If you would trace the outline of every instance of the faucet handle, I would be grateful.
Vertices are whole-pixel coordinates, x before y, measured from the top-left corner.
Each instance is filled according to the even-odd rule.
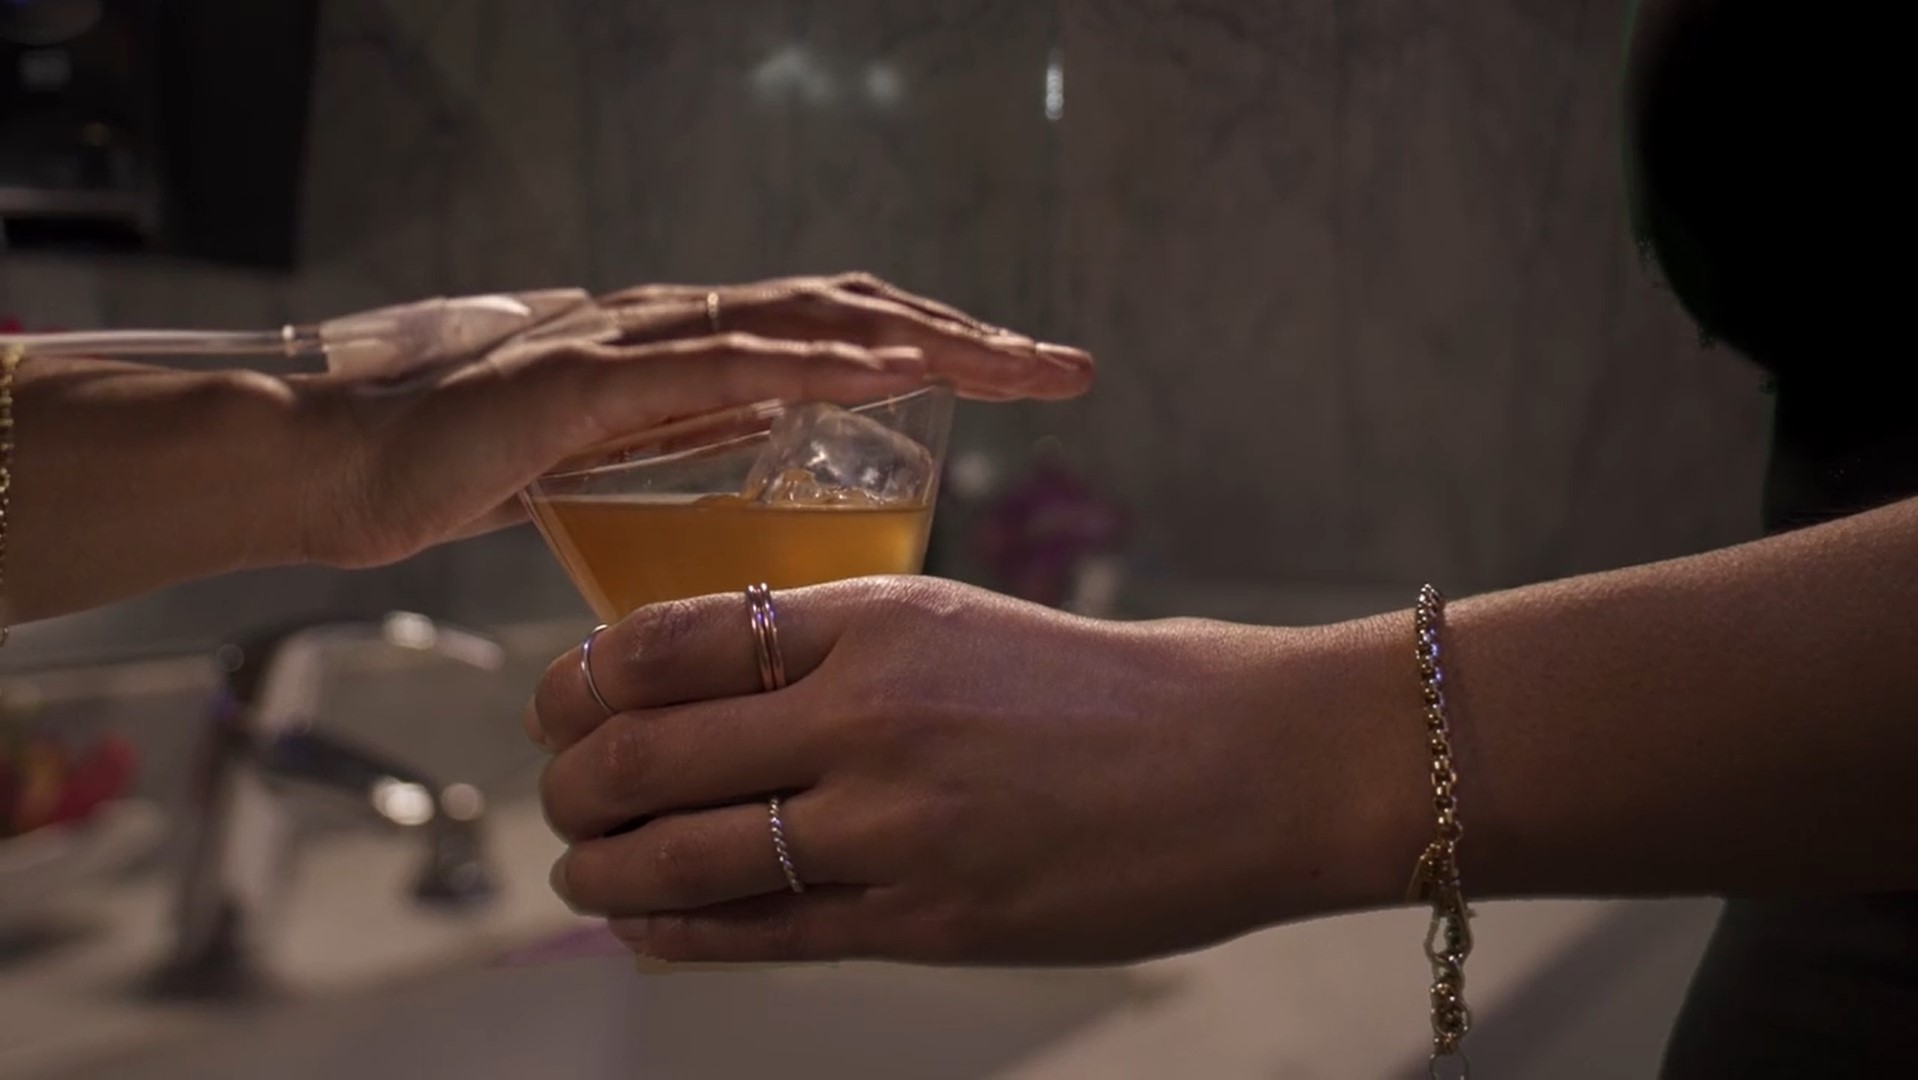
[[[503,668],[507,658],[504,646],[494,637],[479,631],[411,612],[395,611],[387,614],[381,621],[381,634],[386,643],[395,647],[434,653],[484,671],[497,671]]]
[[[254,758],[263,772],[274,779],[307,784],[362,800],[375,816],[399,828],[423,830],[427,841],[426,862],[412,890],[418,902],[451,908],[465,908],[491,899],[496,888],[485,862],[483,824],[485,797],[476,787],[462,783],[440,785],[423,774],[337,737],[304,727],[269,738],[255,747]]]
[[[482,670],[497,671],[505,666],[506,650],[496,639],[480,631],[436,620],[416,612],[394,611],[379,615],[339,613],[301,618],[248,633],[220,647],[216,657],[225,674],[228,692],[243,707],[253,706],[267,693],[273,671],[285,654],[295,651],[319,651],[339,646],[383,644],[394,648],[433,653]]]
[[[421,773],[343,739],[317,731],[304,723],[294,729],[259,739],[252,748],[252,758],[263,773],[273,780],[299,783],[360,799],[377,816],[401,827],[418,827],[431,823],[438,815],[438,793],[433,782]]]
[[[421,904],[451,910],[461,910],[484,904],[496,895],[497,884],[487,864],[481,830],[477,821],[443,820],[433,831],[425,865],[413,888],[414,899]]]

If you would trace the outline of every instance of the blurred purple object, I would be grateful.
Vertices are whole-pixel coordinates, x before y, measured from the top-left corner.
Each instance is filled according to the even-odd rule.
[[[997,588],[1022,599],[1057,607],[1068,599],[1081,566],[1089,559],[1117,552],[1128,535],[1130,521],[1124,508],[1100,495],[1058,460],[1040,460],[1029,476],[1014,485],[985,512],[973,537],[976,554],[994,578]]]
[[[630,950],[602,923],[593,923],[509,952],[493,961],[492,966],[512,968],[535,966],[588,958],[629,955]]]

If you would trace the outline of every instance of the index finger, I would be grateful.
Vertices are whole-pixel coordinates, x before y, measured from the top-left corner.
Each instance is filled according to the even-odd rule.
[[[598,297],[598,303],[615,309],[661,305],[698,306],[698,315],[705,316],[705,298],[715,292],[724,297],[741,289],[799,291],[824,288],[841,289],[891,300],[968,329],[989,334],[1007,334],[1011,332],[993,327],[956,307],[908,291],[867,272],[851,272],[824,277],[787,277],[744,285],[699,285],[656,283],[638,285]]]
[[[1011,395],[1039,399],[1070,398],[1090,388],[1093,367],[1090,355],[1064,346],[1043,345],[1024,335],[942,317],[883,295],[834,287],[789,293],[743,294],[739,302],[743,315],[770,335],[795,332],[849,338],[868,347],[914,347],[924,352],[930,373],[947,380],[964,397]]]
[[[626,341],[653,342],[706,335],[720,328],[780,339],[841,341],[873,348],[906,347],[923,350],[932,373],[951,383],[960,396],[982,400],[1061,399],[1079,396],[1091,387],[1094,359],[1083,350],[1038,342],[1018,333],[993,327],[952,307],[922,298],[867,275],[855,274],[831,278],[787,278],[732,287],[648,286],[608,296],[601,301],[617,312]]]
[[[664,603],[643,608],[590,639],[555,660],[543,675],[527,718],[530,736],[551,752],[565,750],[595,730],[614,714],[759,693],[764,690],[750,611],[743,591]],[[822,664],[843,630],[843,606],[829,601],[837,586],[824,586],[773,594],[778,648],[788,682],[797,682]],[[593,695],[595,685],[604,704]]]

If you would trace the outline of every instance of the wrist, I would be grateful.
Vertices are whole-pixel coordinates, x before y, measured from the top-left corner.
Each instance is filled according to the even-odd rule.
[[[1277,868],[1274,890],[1276,919],[1402,905],[1419,852],[1430,839],[1434,825],[1429,783],[1429,756],[1422,721],[1410,615],[1401,613],[1306,629],[1267,630],[1263,670],[1251,681],[1260,686],[1266,736],[1277,741],[1287,782],[1266,784],[1261,796],[1279,833],[1266,860]]]
[[[47,617],[123,599],[190,579],[299,559],[302,518],[297,509],[307,442],[301,400],[288,384],[253,372],[188,372],[97,360],[39,359],[22,366],[16,390],[16,454],[8,539],[9,608],[22,620]]]
[[[1425,718],[1412,613],[1406,609],[1326,628],[1328,657],[1327,670],[1338,686],[1330,689],[1353,732],[1350,750],[1355,770],[1363,779],[1353,810],[1349,842],[1355,852],[1353,888],[1368,906],[1395,906],[1407,903],[1416,865],[1439,827],[1433,800],[1431,742]],[[1468,781],[1462,781],[1464,809],[1469,818],[1471,793]]]
[[[370,474],[366,466],[366,441],[359,412],[339,381],[331,378],[297,376],[284,379],[264,379],[243,389],[258,398],[260,420],[273,424],[273,457],[283,476],[272,487],[273,522],[262,539],[264,552],[270,552],[279,564],[320,565],[347,568],[370,564],[347,544],[361,517],[361,488]]]
[[[194,473],[204,478],[215,508],[203,525],[208,531],[193,544],[219,562],[194,574],[262,568],[306,561],[309,490],[331,469],[330,455],[322,444],[322,412],[298,383],[242,369],[192,374],[176,391],[182,428],[199,434],[185,441]]]

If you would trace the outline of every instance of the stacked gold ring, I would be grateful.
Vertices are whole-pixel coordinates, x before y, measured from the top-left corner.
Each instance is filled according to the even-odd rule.
[[[748,588],[745,592],[755,644],[762,688],[766,692],[782,689],[788,684],[778,639],[777,614],[769,587],[762,583]]]

